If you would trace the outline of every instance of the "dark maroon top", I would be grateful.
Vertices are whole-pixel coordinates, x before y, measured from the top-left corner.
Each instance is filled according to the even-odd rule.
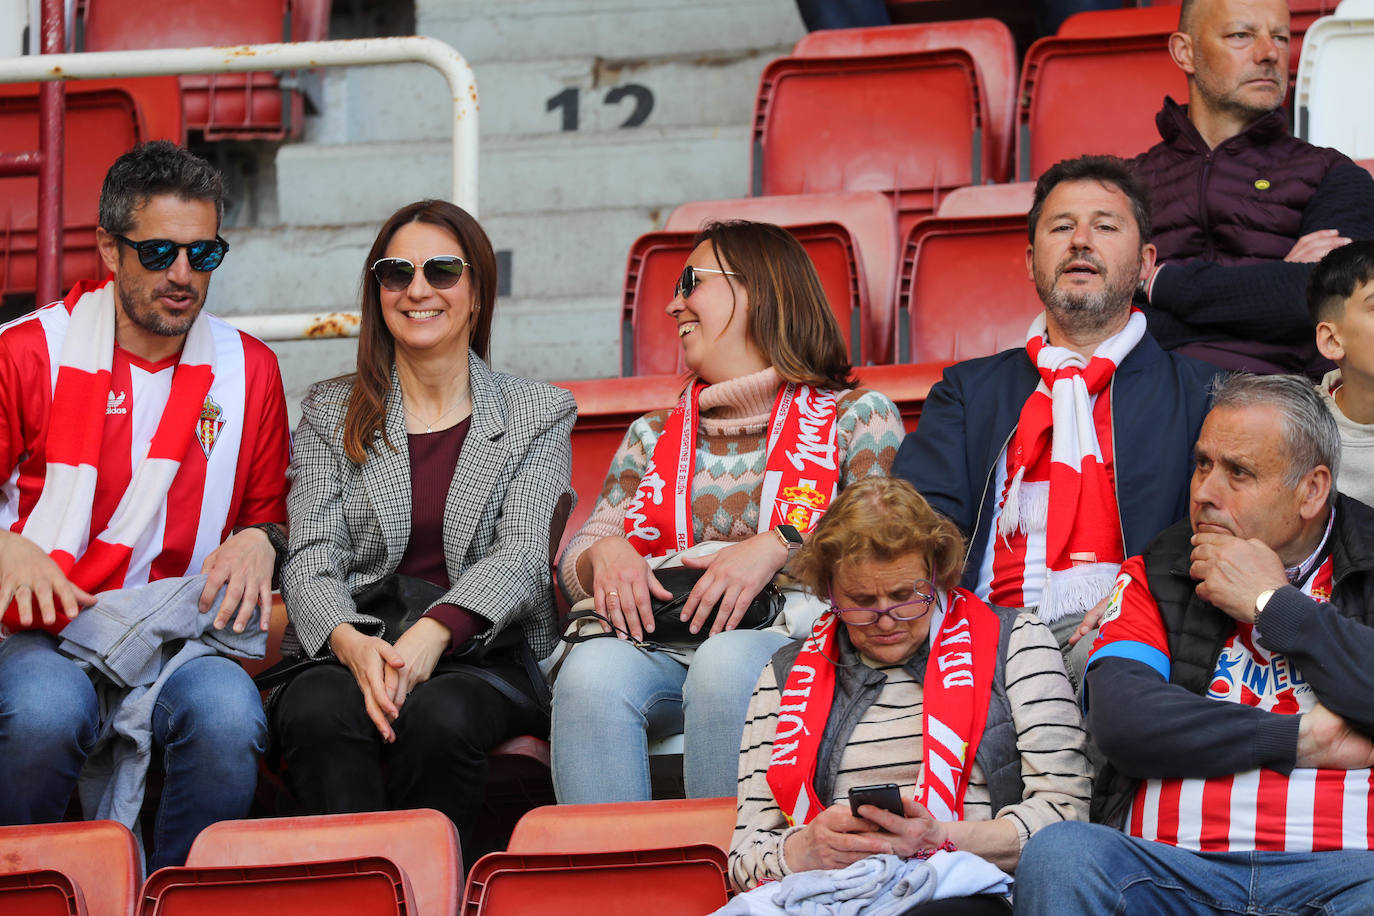
[[[451,428],[431,433],[413,433],[407,435],[411,476],[411,502],[412,520],[409,540],[396,572],[420,578],[446,589],[451,586],[447,570],[443,534],[446,499],[471,422],[470,416]],[[450,652],[487,628],[487,621],[467,608],[440,602],[424,615],[445,625],[451,632]]]

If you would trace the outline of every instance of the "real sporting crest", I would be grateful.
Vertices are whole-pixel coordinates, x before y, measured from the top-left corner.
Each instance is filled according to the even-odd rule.
[[[197,426],[197,438],[208,461],[219,435],[226,423],[223,418],[223,409],[208,394],[203,405],[201,414]]]

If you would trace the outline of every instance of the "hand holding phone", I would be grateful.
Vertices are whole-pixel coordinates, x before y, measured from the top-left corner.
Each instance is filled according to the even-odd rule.
[[[861,817],[859,810],[860,805],[871,805],[890,812],[900,817],[904,815],[904,811],[899,786],[893,783],[855,787],[849,791],[849,800],[851,811],[855,817]]]

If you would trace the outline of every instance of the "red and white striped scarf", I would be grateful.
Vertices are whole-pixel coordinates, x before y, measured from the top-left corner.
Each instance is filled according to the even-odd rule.
[[[780,524],[791,524],[804,534],[816,526],[838,489],[840,471],[837,438],[838,395],[833,391],[791,381],[779,389],[769,421],[765,469],[758,524],[760,534]],[[699,380],[682,397],[665,422],[624,519],[625,538],[643,556],[652,557],[686,549],[694,543],[691,484],[695,466],[699,419],[699,395],[708,384]],[[664,501],[666,486],[661,469],[672,469],[674,476],[669,502]]]
[[[196,438],[214,375],[215,341],[207,316],[198,317],[188,332],[163,414],[142,458],[135,464],[128,487],[104,530],[92,536],[91,525],[111,381],[115,323],[114,283],[111,279],[96,287],[80,283],[65,300],[71,313],[56,370],[45,448],[46,465],[41,495],[18,530],[48,553],[74,584],[91,592],[120,586],[136,542],[158,518],[184,457]],[[5,616],[13,621],[14,605]]]
[[[1067,348],[1047,344],[1045,314],[1038,315],[1029,328],[1026,349],[1042,378],[1023,408],[1007,451],[1007,485],[997,529],[1003,546],[1014,532],[1045,532],[1046,583],[1037,612],[1047,623],[1072,613],[1083,613],[1111,591],[1124,556],[1118,508],[1093,422],[1092,397],[1109,395],[1106,389],[1118,365],[1144,336],[1146,321],[1142,312],[1134,308],[1124,329],[1099,344],[1090,360]],[[1033,469],[1048,450],[1050,457],[1048,479],[1037,477]]]
[[[986,724],[1000,641],[1000,622],[995,613],[969,591],[954,588],[947,596],[948,607],[942,617],[931,622],[938,637],[933,642],[923,681],[922,766],[914,797],[938,820],[949,822],[963,819],[963,803],[977,749]],[[827,806],[816,795],[814,785],[821,740],[831,711],[835,689],[835,638],[840,624],[837,615],[829,611],[820,617],[792,666],[782,690],[776,731],[766,778],[773,795],[791,825],[808,823]]]

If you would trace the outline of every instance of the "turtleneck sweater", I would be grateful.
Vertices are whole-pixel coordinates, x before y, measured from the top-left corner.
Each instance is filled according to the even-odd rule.
[[[767,455],[767,428],[777,394],[783,382],[772,367],[702,388],[698,402],[700,413],[691,490],[694,541],[743,541],[757,533]],[[560,577],[571,601],[576,602],[589,596],[575,574],[578,557],[596,540],[609,536],[624,537],[624,517],[670,412],[671,408],[650,412],[633,421],[612,460],[600,495],[586,523],[568,545],[560,563]],[[879,392],[860,388],[839,392],[837,437],[841,460],[840,488],[865,476],[887,476],[904,434],[900,413],[891,400]]]

